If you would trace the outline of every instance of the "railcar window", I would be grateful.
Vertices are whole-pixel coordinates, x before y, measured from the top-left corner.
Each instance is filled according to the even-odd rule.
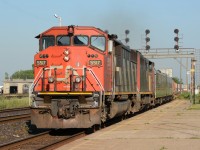
[[[88,41],[89,41],[87,36],[74,36],[73,41],[74,45],[80,45],[78,46],[88,45]]]
[[[70,45],[70,37],[69,36],[59,35],[61,36],[57,36],[56,41],[57,45],[60,46],[65,46]]]
[[[106,42],[105,37],[99,36],[92,36],[91,39],[91,44],[92,46],[97,48],[98,49],[102,51],[105,51],[105,44]]]
[[[55,37],[53,36],[43,36],[41,40],[42,40],[41,47],[40,45],[40,50],[42,50],[48,48],[50,46],[54,46],[55,44]]]

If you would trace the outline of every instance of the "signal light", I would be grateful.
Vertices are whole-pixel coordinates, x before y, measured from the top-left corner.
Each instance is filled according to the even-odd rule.
[[[150,34],[150,30],[148,29],[145,30],[146,35]]]
[[[148,29],[145,30],[146,38],[145,37],[146,44],[145,49],[148,50],[150,49],[150,45],[149,47],[148,42],[150,42],[150,37],[147,36],[150,34],[150,30]]]
[[[147,50],[151,49],[150,48],[149,44],[148,46],[147,44],[145,48],[147,49],[145,50]]]
[[[150,42],[150,38],[148,37],[145,38],[146,42]]]
[[[179,41],[179,37],[175,37],[174,40],[174,41],[178,42]]]
[[[126,39],[125,37],[126,46],[129,46],[127,45],[130,40],[128,37],[128,34],[131,32],[127,29],[126,28],[125,33]]]
[[[174,33],[177,34],[179,33],[179,29],[174,29]]]
[[[174,48],[177,52],[179,50],[179,46],[178,45],[174,45]]]
[[[174,32],[176,35],[174,38],[175,43],[174,48],[176,52],[179,52],[179,36],[178,38],[179,29],[174,29]]]
[[[129,42],[129,38],[125,38],[125,42],[128,43]]]
[[[129,30],[125,30],[125,33],[126,35],[130,33],[130,31]]]

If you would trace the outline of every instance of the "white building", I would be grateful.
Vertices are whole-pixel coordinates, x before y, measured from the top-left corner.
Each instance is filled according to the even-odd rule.
[[[3,93],[4,94],[28,94],[29,88],[33,81],[33,79],[8,79],[9,80],[4,80]]]
[[[3,86],[0,86],[0,94],[4,93],[3,92]]]
[[[166,74],[170,77],[172,77],[173,73],[173,70],[171,68],[167,68],[165,69],[159,69],[161,72]]]

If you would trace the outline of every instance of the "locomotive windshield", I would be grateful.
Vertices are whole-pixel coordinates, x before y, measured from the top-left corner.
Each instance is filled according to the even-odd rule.
[[[54,46],[55,44],[55,37],[53,36],[43,36],[41,39],[42,42],[40,46],[40,51],[49,47],[50,46]]]
[[[60,46],[66,46],[70,45],[70,37],[65,35],[59,35],[61,36],[57,36],[56,41],[57,45]]]
[[[102,51],[105,51],[105,37],[99,36],[92,36],[91,39],[91,46],[92,46]]]
[[[74,36],[73,41],[74,45],[75,45],[81,46],[88,45],[88,41],[89,41],[87,36],[81,36],[83,35],[79,36]]]

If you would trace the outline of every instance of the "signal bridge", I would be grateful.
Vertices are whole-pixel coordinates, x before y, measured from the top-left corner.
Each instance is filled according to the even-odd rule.
[[[179,50],[174,50],[174,48],[156,48],[154,49],[147,50],[143,49],[139,49],[140,52],[147,58],[152,59],[169,58],[193,58],[194,60],[195,56],[195,49],[193,48],[179,48]]]
[[[141,49],[139,50],[144,56],[145,57],[149,59],[157,59],[172,58],[178,61],[180,65],[180,81],[182,81],[182,66],[185,67],[186,71],[188,71],[188,58],[191,58],[191,69],[190,67],[191,83],[190,88],[191,96],[190,98],[192,103],[194,104],[195,102],[195,66],[195,62],[198,60],[195,60],[195,55],[196,49],[192,48],[181,48],[177,49],[171,48],[157,48],[153,49],[148,49],[150,50],[145,49]],[[187,59],[186,63],[186,67],[182,62],[182,58],[186,58]],[[188,89],[188,75],[186,78],[187,87]],[[182,92],[182,84],[180,84],[180,92]],[[177,60],[177,58],[180,58],[180,61]],[[199,72],[197,69],[197,73],[199,74]],[[197,65],[198,69],[199,68],[198,66],[200,65]],[[200,84],[199,82],[198,85]],[[200,78],[199,79],[200,81]]]

